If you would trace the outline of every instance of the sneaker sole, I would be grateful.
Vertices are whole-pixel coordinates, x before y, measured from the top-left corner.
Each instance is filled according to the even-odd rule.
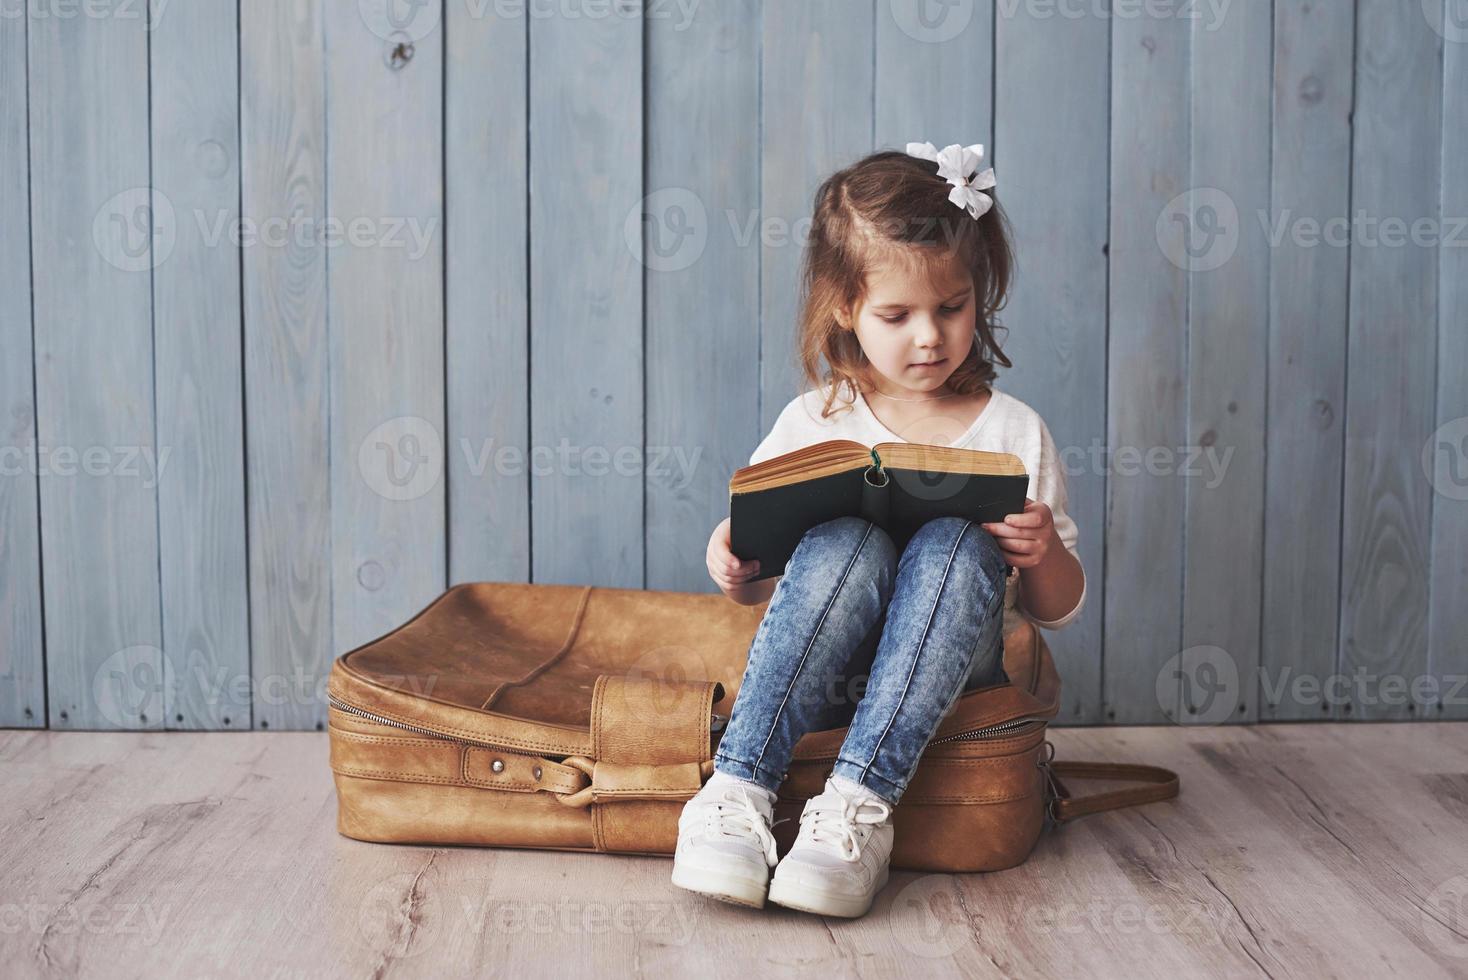
[[[760,884],[745,878],[715,872],[700,868],[675,865],[670,879],[674,886],[732,904],[755,908],[764,908],[769,883]]]
[[[768,891],[768,901],[786,907],[818,915],[848,918],[855,918],[865,915],[870,909],[876,896],[888,882],[888,871],[884,868],[871,894],[866,897],[832,893],[776,877],[770,884]]]

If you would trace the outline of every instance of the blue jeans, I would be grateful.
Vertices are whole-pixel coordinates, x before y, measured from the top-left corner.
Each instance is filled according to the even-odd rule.
[[[937,725],[965,690],[1009,681],[1002,668],[1002,622],[1007,561],[992,535],[970,520],[943,517],[921,526],[899,555],[885,531],[860,518],[847,517],[820,524],[806,533],[789,560],[752,643],[739,693],[715,754],[715,769],[775,790],[784,779],[798,739],[807,732],[849,726],[833,770],[895,804],[904,791]]]

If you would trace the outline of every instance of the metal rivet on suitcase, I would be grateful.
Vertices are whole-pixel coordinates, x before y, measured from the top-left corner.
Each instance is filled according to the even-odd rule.
[[[497,773],[502,772],[504,768],[504,760],[494,759],[491,766],[492,771]]]
[[[533,775],[534,779],[539,780],[542,775],[542,768],[539,766],[535,766],[533,770]]]

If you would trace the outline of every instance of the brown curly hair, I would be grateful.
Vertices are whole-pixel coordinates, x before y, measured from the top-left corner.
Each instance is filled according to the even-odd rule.
[[[877,151],[826,178],[816,191],[809,241],[802,262],[798,352],[805,379],[814,387],[829,385],[821,417],[830,417],[839,391],[850,390],[843,407],[849,410],[858,390],[870,390],[872,369],[853,330],[842,324],[841,311],[853,311],[865,294],[867,273],[881,259],[895,260],[932,281],[955,262],[971,274],[977,302],[975,342],[966,358],[947,380],[950,389],[964,395],[985,390],[996,376],[995,364],[1012,366],[994,338],[997,331],[1007,330],[995,318],[1007,301],[1013,260],[1008,221],[992,188],[993,207],[977,220],[947,198],[953,185],[937,175],[937,164],[894,150]]]

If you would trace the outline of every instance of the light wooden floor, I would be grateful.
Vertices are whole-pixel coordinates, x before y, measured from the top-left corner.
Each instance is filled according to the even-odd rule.
[[[999,874],[956,876],[897,873],[866,919],[824,920],[776,907],[755,911],[705,901],[670,886],[668,859],[365,844],[337,836],[324,735],[313,733],[128,734],[0,732],[0,974],[7,976],[165,977],[483,976],[577,978],[599,973],[746,977],[805,973],[849,976],[1468,976],[1468,723],[1054,729],[1057,756],[1160,763],[1182,772],[1183,796],[1176,801],[1086,818],[1047,838],[1025,866]]]

